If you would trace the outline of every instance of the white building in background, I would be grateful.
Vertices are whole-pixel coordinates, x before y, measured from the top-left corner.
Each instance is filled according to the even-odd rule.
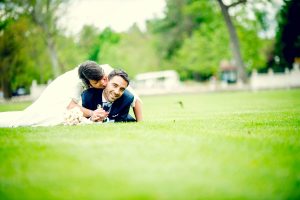
[[[138,94],[143,94],[149,92],[155,92],[162,93],[171,91],[176,89],[180,86],[180,82],[178,73],[174,70],[168,70],[164,71],[160,71],[144,73],[136,75],[135,79],[134,79],[132,84],[135,89],[138,90]],[[162,91],[160,92],[157,91]]]

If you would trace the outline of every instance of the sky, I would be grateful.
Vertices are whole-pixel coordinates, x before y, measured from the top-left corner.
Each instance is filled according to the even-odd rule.
[[[67,33],[74,34],[78,33],[83,26],[87,24],[96,26],[102,30],[106,27],[111,27],[115,31],[120,32],[125,31],[135,23],[139,26],[141,30],[145,30],[145,22],[147,19],[160,18],[164,16],[165,0],[71,0],[59,22],[60,26],[61,26],[67,29]]]

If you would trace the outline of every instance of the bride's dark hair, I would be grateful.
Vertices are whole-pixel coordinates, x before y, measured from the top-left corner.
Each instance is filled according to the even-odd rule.
[[[79,77],[83,82],[88,89],[91,85],[89,80],[95,80],[97,81],[102,79],[104,75],[104,71],[100,65],[93,61],[85,61],[79,65],[78,73]]]

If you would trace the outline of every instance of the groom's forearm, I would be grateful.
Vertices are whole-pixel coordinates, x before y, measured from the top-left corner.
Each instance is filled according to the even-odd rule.
[[[143,120],[142,109],[142,104],[140,100],[138,98],[135,103],[135,106],[133,107],[133,111],[135,115],[136,121],[139,122]]]

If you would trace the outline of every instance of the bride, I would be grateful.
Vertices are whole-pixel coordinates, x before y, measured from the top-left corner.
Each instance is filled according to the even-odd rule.
[[[79,107],[85,117],[91,117],[95,112],[82,107],[80,104],[81,98],[81,94],[83,90],[90,87],[97,88],[105,88],[108,81],[107,75],[114,69],[109,64],[99,65],[95,62],[91,61],[85,61],[76,68],[61,75],[51,82],[36,101],[24,110],[22,111],[0,112],[0,127],[36,126],[50,126],[62,124],[64,120],[64,114],[67,109],[71,109],[77,107]],[[134,113],[137,121],[142,121],[141,101],[137,95],[134,92],[131,87],[127,87],[129,91],[134,94],[135,100],[135,105],[133,108]]]

